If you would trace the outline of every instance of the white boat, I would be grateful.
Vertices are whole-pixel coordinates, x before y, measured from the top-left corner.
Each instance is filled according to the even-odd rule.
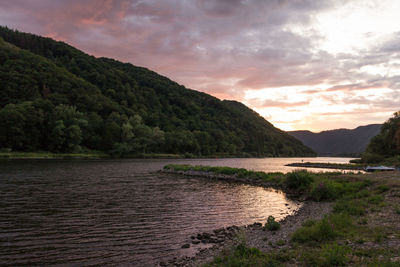
[[[396,170],[396,169],[392,167],[380,166],[370,167],[372,166],[367,166],[365,169],[365,171],[369,172],[380,171],[392,171]]]

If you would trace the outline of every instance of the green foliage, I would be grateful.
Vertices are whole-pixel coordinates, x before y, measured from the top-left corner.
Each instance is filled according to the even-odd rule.
[[[386,185],[381,185],[377,186],[375,191],[378,193],[383,193],[390,190],[390,188]]]
[[[299,170],[301,171],[294,171],[288,174],[287,174],[285,183],[288,188],[293,189],[300,191],[304,191],[308,190],[310,185],[314,180],[313,176],[310,172],[303,170]]]
[[[207,94],[188,89],[147,69],[105,58],[97,58],[88,55],[64,43],[34,35],[11,30],[5,27],[0,27],[0,77],[2,84],[0,95],[0,148],[9,148],[13,150],[65,152],[84,150],[104,151],[116,156],[140,155],[150,153],[185,154],[189,156],[213,155],[232,156],[299,156],[316,155],[296,139],[274,127],[258,114],[240,103],[233,101],[222,101]]]
[[[278,172],[272,173],[268,173],[256,171],[250,171],[243,168],[220,167],[206,166],[201,166],[203,165],[196,166],[181,164],[170,164],[163,167],[166,169],[177,171],[190,171],[211,172],[217,174],[234,175],[240,178],[248,178],[252,180],[259,180],[277,185],[282,183],[285,178],[285,174]]]
[[[267,221],[264,227],[268,230],[271,231],[276,231],[280,229],[280,225],[279,222],[275,221],[275,218],[273,216],[269,216],[267,219]]]
[[[276,243],[277,246],[284,246],[286,243],[286,241],[281,239],[282,240],[278,240]]]
[[[383,125],[379,134],[371,139],[370,143],[367,148],[366,153],[363,154],[362,159],[363,162],[372,163],[378,163],[384,161],[384,158],[392,157],[400,154],[400,111],[394,113],[392,117],[387,120]]]
[[[327,244],[328,245],[323,245],[321,252],[322,259],[322,266],[345,266],[348,261],[347,253],[348,254],[349,253],[349,249],[347,247],[336,244],[331,245]]]
[[[243,267],[264,266],[269,267],[282,266],[282,263],[269,255],[263,253],[259,250],[255,248],[250,248],[243,244],[240,244],[231,251],[226,252],[222,257],[215,258],[213,262],[204,266],[220,266],[239,267]]]
[[[367,204],[367,202],[362,200],[355,200],[351,199],[353,200],[340,200],[335,203],[334,208],[334,212],[339,213],[344,213],[349,215],[358,216],[364,215],[366,210]]]
[[[323,179],[312,184],[310,192],[310,198],[316,201],[331,200],[333,200],[337,198],[341,192],[343,192],[343,185],[335,181],[326,179]]]
[[[381,195],[374,195],[368,198],[368,203],[377,205],[378,204],[382,204],[384,200],[384,197]]]
[[[346,228],[353,224],[349,216],[345,214],[339,213],[341,214],[334,214],[324,217],[322,220],[310,225],[304,226],[295,231],[292,236],[292,241],[301,243],[318,242],[324,242],[332,240],[341,234],[341,230]]]
[[[310,227],[316,224],[316,221],[315,220],[311,220],[309,219],[305,221],[302,223],[302,226],[306,227]]]

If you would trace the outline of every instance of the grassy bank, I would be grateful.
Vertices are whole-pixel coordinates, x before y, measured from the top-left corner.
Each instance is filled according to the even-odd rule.
[[[335,169],[346,170],[363,170],[367,165],[368,164],[358,163],[347,163],[349,164],[343,163],[326,163],[308,162],[300,163],[291,163],[284,166],[298,167],[317,168]]]
[[[297,170],[286,174],[278,172],[269,173],[247,170],[243,168],[220,167],[171,164],[165,166],[164,169],[177,172],[201,174],[221,174],[231,176],[235,179],[239,177],[239,180],[250,184],[265,185],[274,187],[278,189],[282,189],[291,193],[301,194],[306,199],[312,199],[317,201],[334,199],[348,192],[348,191],[359,190],[367,182],[363,181],[354,181],[350,182],[342,179],[334,179],[333,177],[341,175],[337,172],[325,173],[312,173],[305,170]]]
[[[246,176],[252,179],[264,179],[268,180],[273,177],[276,184],[301,192],[309,199],[317,203],[328,201],[332,206],[332,211],[319,220],[306,220],[302,222],[302,226],[289,234],[287,239],[272,243],[265,237],[265,246],[255,247],[249,247],[245,236],[236,245],[227,248],[211,262],[206,266],[342,266],[346,265],[357,266],[400,266],[400,227],[398,223],[400,219],[400,172],[364,174],[321,173],[317,174],[304,171],[297,171],[286,174],[268,174],[232,168],[179,165],[165,166],[170,170],[215,172],[237,176]],[[260,236],[270,231],[260,231]]]

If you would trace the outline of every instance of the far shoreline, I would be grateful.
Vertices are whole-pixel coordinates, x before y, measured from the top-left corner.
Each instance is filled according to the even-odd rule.
[[[19,151],[14,151],[10,152],[0,152],[0,160],[4,159],[8,160],[21,159],[215,159],[228,158],[226,159],[235,158],[255,158],[259,159],[266,158],[347,158],[349,157],[325,156],[288,156],[266,156],[244,155],[237,155],[217,154],[213,155],[199,156],[192,154],[179,154],[157,153],[141,153],[123,156],[116,156],[109,154],[101,152],[63,153],[55,153],[44,151],[29,152]]]

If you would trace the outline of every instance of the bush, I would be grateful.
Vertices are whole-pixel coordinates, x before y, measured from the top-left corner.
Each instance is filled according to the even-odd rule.
[[[344,213],[350,215],[356,216],[360,216],[365,214],[365,210],[367,206],[367,202],[360,200],[340,200],[335,203],[334,208],[334,212],[339,213]]]
[[[269,216],[267,220],[267,223],[265,224],[265,228],[269,230],[270,231],[275,231],[280,229],[280,224],[277,222],[276,222],[274,217],[273,216]]]
[[[378,193],[383,193],[390,190],[390,188],[386,185],[381,185],[377,186],[377,187],[375,191]]]
[[[345,247],[337,244],[332,244],[334,245],[325,245],[322,247],[321,256],[323,257],[322,264],[324,266],[342,266],[346,265],[347,261],[348,261],[347,256],[349,250]]]
[[[343,214],[335,214],[325,217],[320,221],[314,224],[308,224],[311,226],[305,226],[295,231],[292,236],[292,241],[301,243],[314,242],[323,242],[331,240],[335,238],[340,235],[340,230],[345,228],[352,224],[350,219],[347,215]]]
[[[384,201],[384,197],[380,195],[374,195],[368,198],[368,202],[371,204],[380,204]]]
[[[380,155],[381,154],[366,153],[362,155],[362,161],[365,163],[380,163],[384,161],[384,156]]]
[[[332,200],[336,199],[343,190],[341,184],[334,181],[327,180],[323,180],[312,184],[310,195],[311,199],[316,200],[314,201]]]
[[[204,265],[207,266],[237,266],[245,267],[258,266],[282,266],[282,264],[269,255],[266,255],[256,248],[250,248],[243,244],[239,244],[239,245],[235,247],[233,251],[228,251],[221,257],[217,257],[209,264]]]
[[[314,180],[312,174],[307,171],[302,170],[300,171],[294,171],[288,174],[287,175],[286,180],[285,182],[287,187],[291,189],[295,189],[300,191],[304,191],[308,189],[310,185]]]

